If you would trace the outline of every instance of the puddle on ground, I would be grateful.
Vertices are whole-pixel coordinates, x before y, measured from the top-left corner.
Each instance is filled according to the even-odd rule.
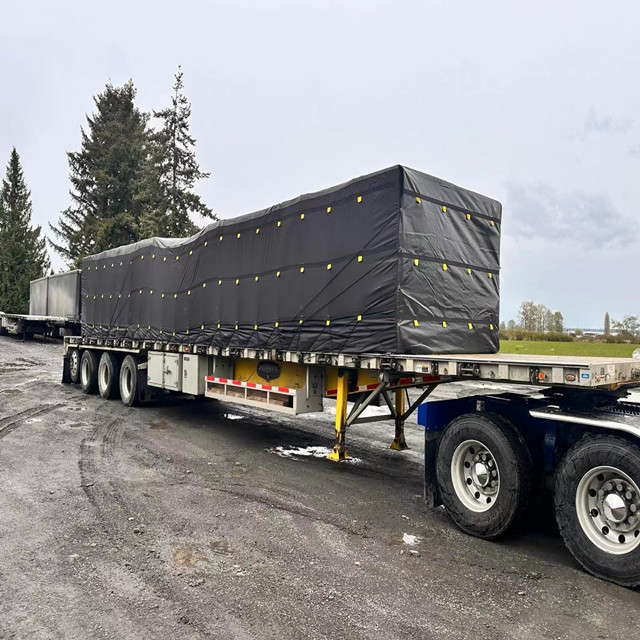
[[[204,553],[196,546],[186,546],[177,549],[174,553],[173,560],[176,565],[182,567],[193,568],[198,566],[203,563],[208,563],[208,559]]]
[[[163,419],[162,420],[156,421],[151,421],[149,422],[149,426],[152,430],[153,429],[165,430],[170,428],[171,424],[167,421]]]
[[[19,367],[14,365],[12,368],[7,368],[5,365],[4,367],[0,367],[0,375],[17,373],[26,371],[29,370],[23,367]]]
[[[210,546],[213,552],[219,555],[230,555],[231,552],[229,546],[228,542],[223,539],[221,540],[217,540],[210,543]]]

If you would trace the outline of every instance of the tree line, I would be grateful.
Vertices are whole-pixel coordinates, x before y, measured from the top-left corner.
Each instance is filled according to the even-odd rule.
[[[524,301],[519,308],[518,321],[510,320],[506,323],[500,322],[501,335],[502,339],[569,341],[575,337],[582,338],[585,332],[581,329],[574,329],[569,333],[565,331],[563,314],[559,311],[552,311],[543,304],[536,303],[532,301]],[[597,338],[609,342],[627,342],[640,341],[640,318],[635,315],[626,315],[620,320],[611,319],[610,314],[605,312],[602,335]]]
[[[524,301],[521,305],[518,314],[518,322],[510,319],[506,325],[503,321],[500,326],[503,331],[507,330],[512,331],[517,330],[529,333],[550,333],[561,334],[564,330],[564,319],[563,314],[559,311],[553,311],[542,304],[537,303],[533,301]]]
[[[210,174],[201,170],[195,155],[196,140],[190,133],[191,104],[184,93],[183,73],[179,67],[174,80],[170,103],[165,109],[142,112],[135,104],[137,92],[132,80],[119,87],[108,83],[103,91],[94,97],[95,111],[87,117],[86,127],[81,127],[80,150],[68,152],[71,204],[60,214],[57,224],[49,224],[52,237],[46,238],[40,226],[32,225],[31,194],[26,184],[18,152],[12,150],[0,191],[0,310],[27,314],[29,297],[29,281],[45,275],[50,267],[46,243],[63,257],[69,268],[77,268],[85,256],[154,236],[185,237],[199,230],[192,218],[218,219],[212,211],[193,190],[197,181],[208,178]]]

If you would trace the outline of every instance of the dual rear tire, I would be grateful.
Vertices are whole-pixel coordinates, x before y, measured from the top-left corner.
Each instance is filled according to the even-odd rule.
[[[436,478],[442,501],[453,520],[465,533],[486,539],[494,539],[503,535],[522,517],[528,506],[533,472],[530,454],[521,436],[509,421],[497,414],[479,413],[462,415],[450,423],[444,433],[439,446],[436,465]]]
[[[554,500],[555,514],[560,533],[568,549],[578,562],[593,575],[627,587],[640,586],[640,447],[633,442],[617,436],[589,434],[565,453],[555,473]],[[501,416],[489,413],[466,414],[452,421],[445,430],[438,448],[436,467],[436,477],[441,499],[452,519],[463,531],[477,537],[491,540],[500,537],[521,520],[528,507],[534,474],[531,458],[525,442],[512,424]]]
[[[567,547],[578,562],[588,571],[594,575],[627,587],[640,586],[640,448],[635,444],[623,438],[608,435],[586,436],[574,445],[565,455],[556,472],[554,499],[557,524]]]

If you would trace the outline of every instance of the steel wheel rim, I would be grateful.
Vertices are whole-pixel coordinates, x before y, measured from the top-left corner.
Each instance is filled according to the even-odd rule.
[[[100,370],[100,385],[103,390],[107,389],[109,381],[108,372],[108,368],[105,363],[101,363]]]
[[[89,366],[88,359],[87,361],[86,359],[82,361],[81,366],[81,370],[82,384],[87,385],[89,381]]]
[[[125,396],[129,397],[132,392],[132,373],[129,367],[123,367],[123,387]]]
[[[630,476],[615,467],[607,466],[599,466],[588,471],[579,482],[576,492],[576,511],[581,528],[590,541],[601,550],[614,555],[624,555],[636,549],[640,544],[640,489]]]
[[[78,351],[74,349],[71,353],[69,367],[70,365],[70,372],[72,377],[78,379],[76,378],[78,371]]]
[[[465,507],[475,512],[485,512],[492,508],[498,496],[500,488],[500,473],[494,456],[487,446],[476,440],[466,440],[458,445],[453,454],[451,464],[451,474],[452,482],[456,495]]]

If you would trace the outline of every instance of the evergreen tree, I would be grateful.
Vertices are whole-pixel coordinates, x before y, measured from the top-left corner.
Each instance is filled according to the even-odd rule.
[[[87,116],[88,129],[81,129],[81,151],[68,153],[70,172],[72,204],[61,215],[57,226],[50,226],[58,241],[50,243],[67,261],[70,266],[79,266],[81,258],[119,245],[134,242],[140,239],[140,221],[145,211],[143,189],[149,146],[148,115],[139,111],[135,105],[136,89],[130,80],[122,88],[107,84],[105,90],[94,98],[96,110],[92,116]]]
[[[608,312],[605,313],[604,322],[604,332],[605,336],[609,336],[611,333],[611,323],[610,316]]]
[[[47,254],[45,240],[41,235],[41,226],[31,226],[32,205],[30,192],[26,185],[18,153],[13,147],[0,191],[0,309],[6,312],[19,313],[29,313],[29,282],[45,275],[50,265]]]
[[[190,235],[196,232],[197,228],[190,218],[190,214],[196,214],[213,219],[218,219],[193,191],[196,181],[209,177],[209,173],[201,171],[195,156],[195,139],[189,134],[190,126],[191,105],[183,92],[183,74],[179,67],[175,77],[171,106],[163,110],[153,112],[153,116],[161,120],[160,129],[154,133],[150,165],[146,181],[145,197],[150,209],[142,221],[141,232],[143,237],[159,236],[170,237],[178,237]]]

